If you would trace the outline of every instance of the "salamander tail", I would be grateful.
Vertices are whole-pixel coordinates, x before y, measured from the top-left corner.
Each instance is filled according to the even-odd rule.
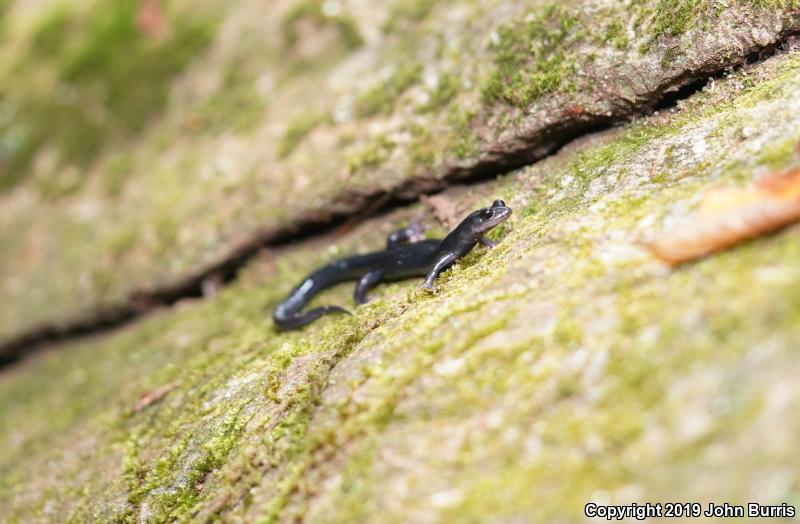
[[[300,313],[285,316],[280,314],[277,310],[273,315],[273,319],[277,327],[281,330],[286,330],[297,329],[304,326],[325,315],[330,314],[351,314],[349,311],[338,306],[322,306]]]

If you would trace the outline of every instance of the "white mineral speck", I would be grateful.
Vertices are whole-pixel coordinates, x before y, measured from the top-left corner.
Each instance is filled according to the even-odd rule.
[[[451,359],[440,362],[434,365],[433,369],[435,373],[441,376],[452,376],[460,372],[465,366],[465,360],[461,357],[456,359]]]
[[[336,0],[326,0],[322,5],[321,9],[323,14],[328,17],[332,18],[337,16],[341,14],[342,10],[342,6],[340,2]]]

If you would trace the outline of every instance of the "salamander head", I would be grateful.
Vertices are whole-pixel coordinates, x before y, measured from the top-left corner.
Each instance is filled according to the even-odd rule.
[[[462,234],[475,238],[479,237],[507,219],[511,216],[512,212],[511,208],[507,206],[504,201],[498,199],[493,202],[491,206],[476,210],[466,217],[459,227],[459,229],[463,228]]]

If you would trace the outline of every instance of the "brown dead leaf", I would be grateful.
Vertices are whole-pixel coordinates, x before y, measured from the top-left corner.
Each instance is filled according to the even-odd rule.
[[[697,219],[690,226],[664,234],[655,240],[641,243],[657,258],[672,265],[676,265],[695,260],[741,243],[779,230],[800,220],[800,168],[783,173],[771,175],[748,188],[723,188],[710,191],[704,198]]]
[[[162,399],[170,392],[180,385],[180,382],[171,382],[142,395],[138,401],[134,404],[133,409],[134,412],[139,412]]]
[[[764,178],[757,182],[757,187],[762,190],[771,193],[777,197],[787,199],[800,200],[800,167],[783,173],[774,174]]]
[[[459,223],[461,218],[457,203],[452,199],[442,195],[436,195],[432,196],[422,195],[421,200],[425,205],[429,207],[432,212],[439,222],[449,228],[453,227]]]
[[[770,193],[754,188],[717,188],[706,193],[703,198],[698,210],[698,216],[705,218],[711,218],[732,211],[760,203],[773,198]]]

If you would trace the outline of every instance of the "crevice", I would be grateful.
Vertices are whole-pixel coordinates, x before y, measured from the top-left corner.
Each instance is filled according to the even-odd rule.
[[[724,73],[720,73],[705,78],[694,80],[685,84],[670,92],[665,93],[661,100],[652,106],[652,110],[658,112],[667,111],[676,107],[680,101],[688,99],[693,95],[701,91],[713,80],[723,77]]]
[[[159,308],[170,306],[182,300],[203,297],[209,281],[216,287],[223,286],[235,279],[241,269],[264,248],[276,249],[316,237],[348,229],[355,221],[382,215],[420,200],[421,196],[434,194],[448,187],[481,183],[533,164],[553,155],[572,142],[594,133],[627,123],[633,118],[675,108],[680,102],[703,90],[711,81],[722,77],[728,72],[765,60],[784,49],[796,47],[799,33],[789,33],[776,42],[747,53],[734,63],[720,64],[714,71],[692,71],[655,90],[649,98],[637,101],[616,115],[586,115],[556,123],[532,140],[523,135],[518,137],[513,145],[506,144],[494,152],[491,146],[471,164],[452,167],[443,178],[412,177],[391,190],[342,194],[330,207],[334,209],[346,209],[339,212],[320,210],[298,218],[295,223],[278,230],[268,230],[255,234],[251,240],[237,246],[222,260],[174,282],[132,294],[125,304],[99,306],[78,318],[42,326],[0,343],[0,368],[18,361],[50,344],[67,342],[108,332],[125,325]]]

